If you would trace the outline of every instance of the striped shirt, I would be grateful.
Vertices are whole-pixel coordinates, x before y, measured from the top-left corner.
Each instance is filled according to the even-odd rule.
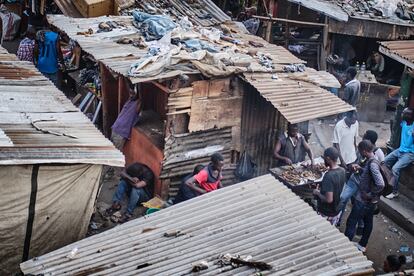
[[[17,53],[17,57],[22,61],[28,61],[33,62],[33,55],[35,43],[35,41],[31,39],[27,38],[24,38],[20,43]]]

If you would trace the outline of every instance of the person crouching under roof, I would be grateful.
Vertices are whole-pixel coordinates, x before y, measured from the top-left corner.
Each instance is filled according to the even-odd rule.
[[[110,208],[105,211],[107,217],[111,216],[117,211],[121,210],[121,203],[126,193],[129,197],[127,208],[124,214],[118,222],[122,223],[127,221],[131,219],[133,215],[134,210],[138,203],[146,202],[150,199],[153,194],[154,190],[154,175],[150,168],[143,164],[139,163],[134,163],[121,172],[121,179],[112,200],[113,204]]]
[[[223,156],[219,153],[214,153],[211,157],[211,162],[203,169],[199,173],[185,181],[185,184],[198,195],[201,195],[218,189],[223,188],[222,183],[221,185],[222,176],[221,172],[224,164],[224,160]]]

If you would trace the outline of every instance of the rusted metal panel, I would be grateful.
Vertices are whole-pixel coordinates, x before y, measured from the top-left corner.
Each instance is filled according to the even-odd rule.
[[[64,94],[60,91],[29,62],[17,61],[14,55],[8,54],[0,46],[0,54],[2,58],[0,62],[0,165],[12,165],[50,163],[79,163],[102,164],[117,166],[124,166],[124,157],[96,128],[85,115],[66,98]]]
[[[348,15],[340,6],[335,3],[337,2],[322,0],[288,0],[288,1],[310,9],[323,14],[339,21],[346,22],[348,21]]]
[[[269,74],[250,74],[244,73],[245,81],[255,87],[262,97],[268,101],[282,114],[285,119],[291,123],[298,123],[321,117],[342,113],[355,109],[328,91],[308,82],[304,82],[282,77],[275,79]]]
[[[414,40],[410,40],[406,41],[392,41],[380,42],[380,49],[379,47],[380,52],[401,63],[411,68],[414,68]]]
[[[241,141],[242,147],[252,158],[257,165],[257,174],[260,175],[266,173],[269,168],[272,167],[273,159],[273,152],[278,132],[284,129],[286,122],[274,106],[258,93],[255,88],[245,84],[243,100],[243,105],[241,123]]]
[[[53,0],[65,16],[76,18],[81,18],[83,17],[75,6],[72,0]]]
[[[205,27],[214,26],[231,20],[231,18],[219,8],[215,5],[213,1],[209,0],[186,1],[180,0],[172,0],[168,1],[164,0],[148,0],[144,1],[136,1],[135,6],[133,1],[118,1],[121,2],[130,2],[128,3],[121,3],[125,10],[120,13],[125,13],[130,10],[137,8],[139,8],[153,15],[155,10],[157,14],[166,14],[176,19],[180,20],[182,17],[187,16],[189,20],[198,25]]]
[[[383,40],[387,40],[406,39],[413,35],[414,35],[412,24],[407,25],[405,24],[397,24],[397,23],[384,20],[375,20],[367,18],[355,17],[350,17],[347,23],[331,20],[329,22],[329,32],[332,33],[342,34],[355,36],[362,37],[374,38]]]
[[[350,241],[324,218],[320,216],[306,203],[271,175],[266,175],[203,195],[124,224],[94,236],[85,239],[21,264],[21,270],[26,274],[63,275],[182,275],[189,274],[194,263],[204,260],[208,262],[208,269],[200,271],[197,275],[252,275],[258,272],[253,268],[242,266],[238,267],[222,266],[217,262],[219,255],[228,253],[242,255],[251,255],[253,260],[266,262],[272,266],[271,270],[260,272],[266,275],[349,275],[354,273],[360,275],[369,275],[373,273],[372,264]],[[166,237],[164,233],[180,231],[181,235],[174,237]],[[76,252],[73,258],[68,258],[75,248]]]

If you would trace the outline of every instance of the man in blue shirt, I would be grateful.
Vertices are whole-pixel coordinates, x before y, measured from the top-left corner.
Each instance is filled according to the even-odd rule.
[[[391,199],[398,196],[398,187],[400,172],[402,169],[407,167],[414,162],[414,143],[413,139],[414,135],[413,110],[409,108],[405,108],[402,113],[401,134],[400,147],[388,155],[385,159],[385,164],[392,170],[393,174],[392,182],[393,188],[393,193],[387,196],[387,198]]]
[[[35,63],[39,71],[47,77],[58,87],[58,78],[57,74],[59,69],[59,63],[63,65],[63,57],[60,46],[59,36],[56,32],[42,30],[37,32],[36,36],[35,51],[36,56],[35,59]]]

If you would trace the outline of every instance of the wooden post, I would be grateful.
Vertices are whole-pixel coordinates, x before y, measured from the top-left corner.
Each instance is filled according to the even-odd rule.
[[[130,88],[127,82],[128,81],[124,76],[120,75],[118,79],[118,113],[120,113],[123,107],[123,106],[128,99],[129,97]]]
[[[102,83],[102,100],[103,122],[103,133],[106,137],[110,138],[111,134],[111,128],[117,117],[118,113],[117,109],[118,97],[117,89],[118,91],[118,82],[112,75],[108,69],[100,62],[100,71]]]
[[[328,18],[325,14],[325,25],[323,28],[323,40],[320,58],[320,66],[319,70],[326,70],[327,68],[326,59],[327,61],[328,43],[328,38],[329,34],[328,29],[329,23]]]
[[[269,43],[273,42],[271,40],[272,28],[272,24],[273,22],[269,20],[267,23],[265,36],[265,40],[269,42]]]

